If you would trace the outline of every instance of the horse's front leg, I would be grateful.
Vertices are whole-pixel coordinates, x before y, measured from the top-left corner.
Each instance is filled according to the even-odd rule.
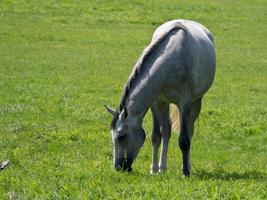
[[[169,116],[169,106],[166,102],[155,101],[151,107],[152,114],[153,118],[153,122],[152,143],[152,163],[150,169],[150,173],[155,173],[159,171],[163,171],[167,169],[167,156],[168,144],[170,136],[171,128],[171,124]],[[158,151],[161,141],[162,139],[162,146],[160,160],[158,165]]]
[[[166,170],[167,170],[167,154],[169,141],[171,134],[171,121],[169,115],[169,109],[168,109],[164,110],[162,114],[163,114],[162,122],[161,126],[162,142],[161,154],[160,158],[159,167],[159,171],[162,172]],[[167,107],[169,108],[169,106]]]
[[[156,105],[152,105],[151,108],[152,115],[153,119],[153,128],[151,137],[152,147],[152,162],[150,168],[150,173],[153,174],[158,172],[159,171],[158,160],[158,151],[161,141],[160,124],[159,119],[157,115],[157,112]]]

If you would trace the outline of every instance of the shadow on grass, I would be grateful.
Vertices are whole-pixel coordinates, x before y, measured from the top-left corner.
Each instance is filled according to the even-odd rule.
[[[212,172],[208,172],[200,169],[201,170],[196,170],[193,174],[193,176],[205,180],[209,179],[232,180],[249,180],[247,179],[256,180],[266,180],[267,178],[267,174],[265,173],[260,172],[256,171],[237,172],[226,172],[223,170],[216,170]]]

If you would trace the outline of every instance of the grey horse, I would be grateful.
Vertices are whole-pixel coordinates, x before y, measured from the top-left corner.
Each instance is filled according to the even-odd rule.
[[[216,59],[212,35],[207,28],[196,22],[188,20],[173,20],[165,23],[156,29],[153,35],[151,43],[144,51],[134,67],[132,72],[124,88],[120,103],[117,109],[106,106],[107,111],[113,116],[110,128],[114,150],[114,165],[116,170],[132,171],[132,164],[144,142],[146,137],[145,132],[142,127],[142,120],[150,107],[153,119],[152,144],[152,163],[150,169],[152,173],[167,170],[167,153],[171,130],[171,121],[169,113],[171,103],[175,104],[179,110],[180,135],[178,141],[182,154],[183,164],[182,169],[185,176],[190,176],[190,145],[194,130],[194,123],[200,112],[202,97],[212,85],[215,74]],[[158,160],[158,151],[162,141],[160,160]]]

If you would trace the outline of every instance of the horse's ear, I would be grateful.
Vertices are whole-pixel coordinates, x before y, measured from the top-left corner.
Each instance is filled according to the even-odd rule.
[[[112,108],[110,106],[104,105],[108,113],[109,113],[113,116],[115,116],[116,111]]]
[[[125,107],[121,112],[119,116],[120,121],[122,121],[126,119],[128,115],[127,110]]]

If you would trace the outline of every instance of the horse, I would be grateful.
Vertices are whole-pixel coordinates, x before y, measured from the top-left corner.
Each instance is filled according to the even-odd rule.
[[[151,137],[152,143],[152,163],[150,169],[151,174],[167,170],[167,155],[168,145],[171,133],[170,104],[174,104],[178,109],[180,134],[178,139],[178,143],[182,153],[182,169],[183,175],[190,176],[190,147],[191,141],[194,131],[194,124],[201,110],[202,100],[203,96],[211,86],[214,80],[216,68],[216,56],[214,47],[213,36],[209,30],[198,22],[180,19],[166,22],[157,28],[154,33],[150,44],[144,50],[134,67],[123,90],[119,106],[115,110],[109,106],[105,106],[107,110],[113,117],[110,128],[113,146],[114,166],[116,170],[128,171],[132,171],[132,165],[145,141],[146,137],[145,131],[142,127],[142,121],[149,108],[151,109],[153,121],[153,128]],[[162,141],[160,160],[158,158],[158,151]]]

